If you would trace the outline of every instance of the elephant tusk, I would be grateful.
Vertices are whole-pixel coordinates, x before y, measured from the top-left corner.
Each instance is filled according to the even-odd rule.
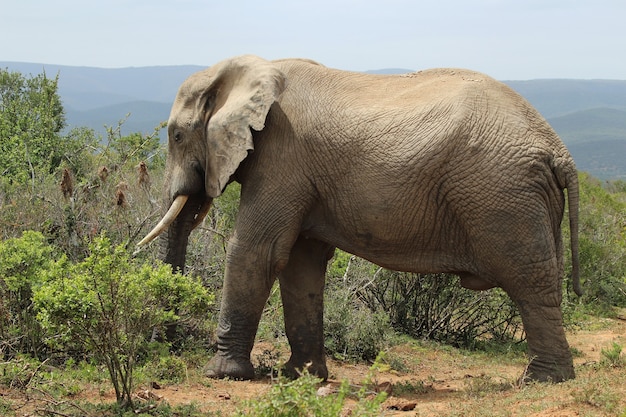
[[[181,211],[185,205],[189,197],[188,195],[179,195],[174,201],[167,212],[160,221],[136,246],[142,246],[147,244],[154,240],[158,236],[174,221]]]

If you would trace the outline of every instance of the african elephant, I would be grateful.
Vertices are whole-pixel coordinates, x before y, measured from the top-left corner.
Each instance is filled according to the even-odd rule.
[[[530,362],[526,375],[537,380],[561,381],[574,377],[573,361],[563,329],[561,309],[564,247],[560,227],[565,207],[565,187],[568,199],[574,288],[578,293],[578,179],[573,159],[555,132],[530,104],[502,83],[479,73],[458,69],[434,69],[403,75],[374,75],[336,70],[304,59],[269,61],[253,56],[240,56],[224,61],[190,76],[181,86],[174,101],[168,125],[168,150],[165,191],[170,209],[141,245],[161,234],[161,257],[175,268],[183,269],[189,233],[206,215],[213,198],[218,197],[232,180],[241,183],[240,204],[233,235],[229,243],[217,336],[218,351],[207,366],[208,376],[248,379],[255,375],[250,357],[260,317],[274,280],[279,280],[291,356],[285,367],[292,372],[309,364],[309,371],[325,379],[327,372],[323,341],[323,292],[326,266],[336,247],[389,269],[427,273],[445,272],[458,274],[462,286],[480,291],[501,286],[519,307],[527,337]]]

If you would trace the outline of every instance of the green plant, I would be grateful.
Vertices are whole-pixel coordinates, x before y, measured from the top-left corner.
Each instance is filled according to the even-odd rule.
[[[626,366],[626,357],[622,353],[623,348],[619,343],[613,342],[610,348],[605,349],[601,349],[601,357],[602,355],[601,363],[602,365],[615,368],[620,368]]]
[[[350,288],[338,282],[338,285],[329,285],[325,295],[324,332],[326,352],[338,358],[352,360],[374,360],[379,352],[387,347],[392,333],[387,314],[381,309],[373,310],[367,307]]]
[[[434,390],[432,384],[428,384],[421,380],[416,380],[412,379],[414,380],[409,380],[400,382],[393,384],[393,391],[394,395],[399,396],[410,394],[425,394]]]
[[[248,402],[244,405],[244,409],[237,411],[236,416],[273,417],[337,416],[341,411],[347,392],[344,388],[335,396],[317,396],[317,388],[321,380],[305,372],[297,380],[289,380],[281,378],[272,387],[269,392],[260,399]]]
[[[388,315],[391,326],[397,331],[419,338],[426,338],[451,344],[460,347],[475,348],[484,339],[503,341],[519,340],[523,338],[522,323],[516,307],[509,297],[500,289],[480,292],[468,290],[461,287],[456,276],[445,274],[424,274],[404,273],[386,270],[375,266],[366,261],[352,257],[346,263],[344,258],[339,257],[344,272],[340,279],[336,274],[333,279],[340,285],[349,288],[348,293],[340,296],[358,300],[373,312],[383,311]],[[333,264],[332,271],[338,272],[337,265]]]
[[[18,353],[29,353],[37,358],[44,349],[40,326],[36,319],[32,306],[32,293],[42,284],[44,272],[50,267],[54,253],[54,249],[48,245],[44,236],[40,233],[32,231],[26,231],[18,238],[13,238],[0,242],[0,354],[10,357]]]
[[[57,92],[58,76],[53,79],[48,78],[45,73],[35,76],[25,77],[18,73],[0,69],[0,149],[0,189],[15,183],[25,183],[29,181],[34,185],[41,175],[46,175],[59,165],[64,151],[60,133],[65,125],[64,112],[60,97]]]
[[[464,391],[467,396],[471,398],[480,398],[490,394],[512,390],[515,384],[511,382],[505,382],[494,380],[488,376],[481,375],[482,376],[466,378]]]
[[[10,388],[14,388],[22,390],[27,388],[34,380],[39,378],[41,375],[39,371],[42,365],[41,362],[26,355],[20,355],[9,361],[0,363],[0,384]]]
[[[73,264],[62,258],[49,272],[46,283],[35,292],[33,297],[40,321],[51,337],[50,341],[58,347],[78,341],[88,350],[93,352],[96,361],[105,365],[115,390],[118,403],[123,406],[132,407],[131,397],[134,367],[139,353],[145,349],[153,329],[178,320],[185,315],[204,314],[214,298],[199,283],[179,274],[173,274],[167,264],[154,267],[147,264],[139,265],[131,259],[123,246],[113,247],[107,237],[99,237],[90,245],[91,253],[83,262]]]
[[[575,389],[572,393],[572,395],[577,402],[595,407],[610,413],[607,415],[615,415],[620,401],[620,395],[610,388],[612,386],[612,382],[606,379],[606,377],[600,377],[579,388]]]
[[[11,402],[3,398],[0,398],[0,414],[6,417],[12,417],[16,415],[16,413]]]
[[[166,356],[162,356],[153,362],[147,365],[148,373],[157,381],[161,383],[181,383],[187,379],[187,364],[180,358],[169,354]]]
[[[248,401],[236,411],[236,416],[266,417],[335,417],[340,415],[346,406],[346,401],[349,396],[355,396],[356,404],[352,407],[350,415],[363,417],[380,415],[380,406],[386,397],[386,393],[380,393],[371,398],[365,386],[356,393],[351,393],[351,388],[347,381],[343,382],[337,390],[327,395],[318,395],[318,389],[322,380],[311,375],[305,370],[297,380],[288,380],[280,377],[267,394],[261,398],[253,401]]]

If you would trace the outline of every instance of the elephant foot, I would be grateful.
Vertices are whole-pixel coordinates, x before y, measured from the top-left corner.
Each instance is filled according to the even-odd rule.
[[[239,359],[230,358],[218,352],[209,362],[204,369],[204,374],[210,378],[217,379],[226,378],[226,377],[238,380],[249,380],[254,378],[255,374],[254,368],[249,359],[237,358]]]
[[[305,369],[311,375],[318,377],[325,381],[328,379],[328,370],[325,361],[314,361],[303,363],[300,361],[296,361],[293,357],[283,366],[282,373],[287,377],[295,379],[299,377],[303,373]]]
[[[539,362],[532,359],[524,375],[521,376],[522,382],[532,381],[557,383],[576,378],[575,377],[575,371],[572,362],[559,364],[554,362],[553,363]]]

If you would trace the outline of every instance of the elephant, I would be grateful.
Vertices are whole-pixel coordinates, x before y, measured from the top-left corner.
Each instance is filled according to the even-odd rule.
[[[463,287],[480,291],[500,286],[518,306],[527,337],[529,364],[524,374],[532,380],[560,382],[575,377],[572,356],[565,335],[561,310],[564,246],[560,227],[567,201],[571,234],[572,281],[575,292],[580,293],[578,258],[578,180],[575,162],[558,135],[527,101],[504,84],[485,75],[465,69],[430,69],[402,75],[377,75],[333,69],[307,59],[266,60],[250,54],[227,59],[194,74],[182,83],[173,103],[169,120],[164,192],[168,211],[139,244],[143,246],[160,235],[159,256],[174,268],[184,270],[189,234],[206,216],[212,203],[233,180],[241,185],[239,207],[232,236],[228,243],[222,296],[216,333],[217,351],[203,371],[212,378],[252,379],[255,371],[250,358],[261,314],[276,278],[279,282],[286,332],[291,352],[284,371],[294,373],[303,368],[324,379],[328,378],[323,335],[323,294],[327,264],[337,248],[389,269],[408,272],[457,274]]]

